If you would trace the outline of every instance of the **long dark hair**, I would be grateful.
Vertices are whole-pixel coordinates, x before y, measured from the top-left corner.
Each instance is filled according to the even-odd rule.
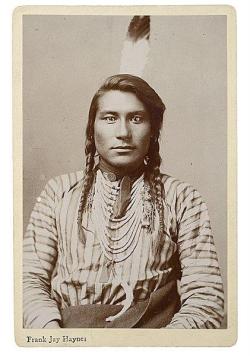
[[[154,198],[159,215],[160,221],[160,230],[162,233],[164,228],[163,215],[163,206],[162,201],[164,193],[160,172],[161,157],[159,151],[159,141],[160,131],[162,126],[163,116],[165,110],[165,106],[158,94],[155,91],[148,83],[139,77],[127,74],[119,74],[108,77],[96,93],[93,98],[90,106],[87,126],[86,131],[86,138],[85,153],[86,157],[85,172],[83,180],[83,186],[78,214],[78,221],[80,231],[83,211],[85,210],[89,193],[93,184],[95,176],[94,165],[95,167],[95,158],[96,149],[94,139],[94,126],[96,114],[98,107],[98,101],[101,96],[108,91],[113,90],[118,90],[124,92],[134,93],[139,100],[144,104],[149,113],[151,124],[151,135],[149,149],[146,157],[145,158],[146,162],[145,177],[149,183],[152,194]]]

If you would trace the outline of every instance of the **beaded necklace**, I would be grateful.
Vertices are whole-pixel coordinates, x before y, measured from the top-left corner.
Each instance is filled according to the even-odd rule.
[[[140,176],[133,185],[131,192],[131,198],[124,216],[117,218],[113,217],[113,207],[119,192],[119,182],[110,182],[106,179],[104,177],[100,171],[98,170],[96,180],[93,207],[93,215],[97,234],[104,254],[106,258],[114,263],[118,263],[123,261],[131,255],[136,247],[140,236],[140,226],[143,209],[142,199],[143,183],[143,176]]]
[[[103,268],[104,280],[108,281],[111,270],[114,277],[123,288],[125,292],[126,297],[124,301],[122,310],[117,314],[106,319],[108,321],[114,320],[122,314],[129,308],[133,301],[133,291],[131,286],[126,282],[122,280],[122,262],[131,256],[137,245],[143,228],[151,232],[154,226],[154,219],[155,209],[151,197],[148,184],[144,181],[144,173],[133,183],[132,187],[130,200],[125,213],[122,217],[116,218],[113,214],[113,209],[119,193],[120,187],[120,181],[115,181],[111,182],[105,178],[99,169],[96,173],[96,178],[94,188],[91,194],[92,212],[93,221],[95,226],[96,232],[98,238],[104,255],[107,261]]]

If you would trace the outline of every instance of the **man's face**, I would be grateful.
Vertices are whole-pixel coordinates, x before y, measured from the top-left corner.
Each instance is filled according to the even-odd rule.
[[[97,151],[104,161],[110,165],[117,168],[133,170],[137,168],[143,161],[148,151],[150,141],[151,129],[150,117],[143,103],[132,93],[112,90],[107,92],[99,98],[98,105],[94,126],[94,138]]]

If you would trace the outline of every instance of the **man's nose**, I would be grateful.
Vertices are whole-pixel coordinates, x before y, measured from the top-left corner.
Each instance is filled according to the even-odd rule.
[[[125,118],[121,118],[118,123],[117,130],[116,134],[117,138],[130,138],[131,134],[131,131],[129,123]]]

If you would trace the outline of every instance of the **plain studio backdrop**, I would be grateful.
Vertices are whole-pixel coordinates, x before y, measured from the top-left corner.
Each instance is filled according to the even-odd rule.
[[[84,157],[85,130],[90,102],[95,92],[106,77],[118,73],[119,69],[121,52],[131,16],[102,16],[24,15],[23,20],[23,127],[24,229],[26,229],[30,213],[37,197],[49,179],[58,175],[84,169]],[[227,112],[227,27],[226,16],[151,16],[150,53],[143,77],[159,94],[167,107],[164,119],[164,126],[161,137],[162,171],[191,184],[201,193],[208,206],[224,282],[225,292],[227,287]]]

